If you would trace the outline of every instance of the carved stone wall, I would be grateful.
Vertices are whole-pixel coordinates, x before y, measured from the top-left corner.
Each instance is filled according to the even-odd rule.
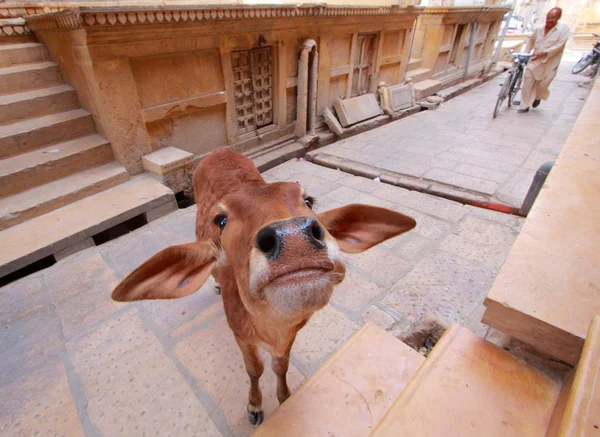
[[[322,115],[337,99],[351,96],[353,89],[375,93],[381,80],[390,85],[402,83],[406,74],[416,20],[421,15],[435,13],[423,8],[390,6],[365,7],[285,4],[277,6],[196,6],[81,7],[40,15],[26,16],[27,24],[48,47],[53,59],[59,63],[68,82],[77,90],[83,107],[92,113],[101,134],[111,141],[115,155],[132,173],[143,171],[142,156],[161,148],[173,146],[199,156],[221,146],[243,151],[269,141],[293,138],[297,113],[298,60],[304,40],[314,40],[318,49],[316,112],[316,126],[324,122]],[[483,16],[490,11],[486,10],[469,11],[474,17]],[[365,36],[370,40],[368,55],[363,57]]]

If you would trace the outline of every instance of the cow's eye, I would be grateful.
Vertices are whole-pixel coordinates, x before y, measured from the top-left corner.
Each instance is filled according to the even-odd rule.
[[[304,199],[304,201],[305,205],[310,209],[312,209],[314,203],[314,199],[312,197],[308,197]]]
[[[227,223],[228,219],[226,215],[220,214],[216,216],[213,221],[216,226],[221,230],[223,230]]]

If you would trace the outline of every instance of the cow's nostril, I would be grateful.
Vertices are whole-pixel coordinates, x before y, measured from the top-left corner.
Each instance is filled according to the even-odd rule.
[[[276,231],[271,227],[266,227],[261,230],[258,234],[256,238],[256,247],[262,252],[266,254],[270,254],[274,252],[276,248],[277,244],[277,238]]]
[[[323,241],[324,235],[323,236],[323,231],[320,225],[317,221],[313,221],[310,228],[312,236],[317,240],[319,241]]]

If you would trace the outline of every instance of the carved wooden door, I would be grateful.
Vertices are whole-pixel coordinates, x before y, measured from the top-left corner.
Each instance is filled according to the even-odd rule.
[[[240,51],[231,52],[233,75],[236,115],[239,134],[251,132],[273,123],[272,80],[272,46]]]
[[[352,93],[352,97],[361,95],[367,93],[369,89],[369,79],[374,60],[376,47],[376,34],[358,34],[357,39],[355,53],[353,62]]]

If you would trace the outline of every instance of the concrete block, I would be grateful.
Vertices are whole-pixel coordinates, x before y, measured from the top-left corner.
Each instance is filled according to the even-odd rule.
[[[334,103],[334,107],[343,127],[347,127],[360,122],[365,121],[383,114],[374,94],[369,93],[361,96],[343,100],[338,100]]]

